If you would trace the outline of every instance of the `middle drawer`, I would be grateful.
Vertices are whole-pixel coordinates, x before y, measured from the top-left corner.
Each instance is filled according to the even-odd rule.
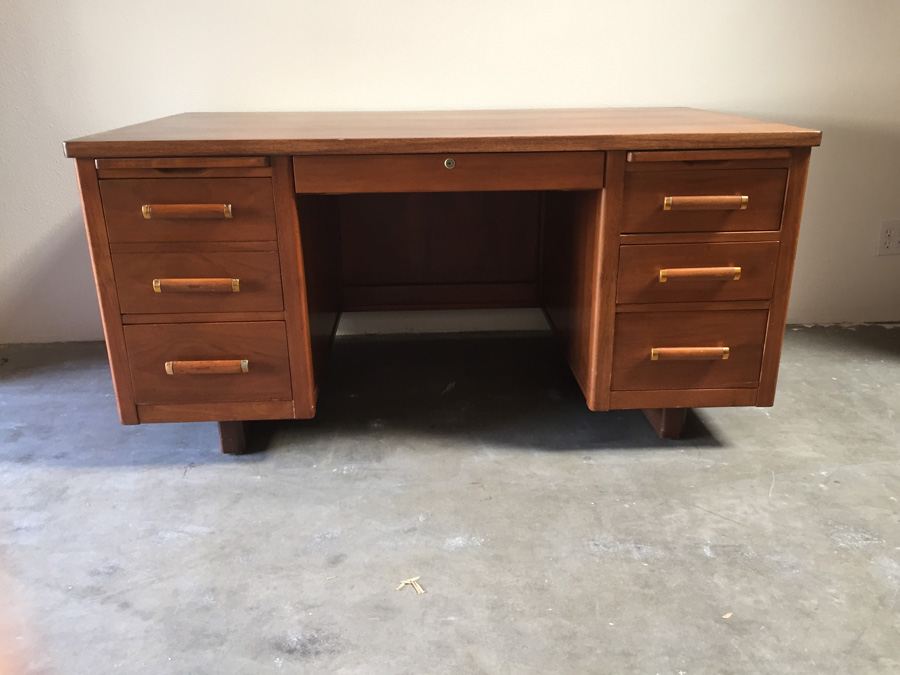
[[[755,300],[768,300],[772,295],[778,258],[779,242],[712,243],[645,245],[625,245],[620,248],[617,289],[618,304],[637,303]]]
[[[277,252],[198,252],[194,253],[117,253],[112,256],[121,313],[230,312],[255,311],[279,311],[284,309]]]

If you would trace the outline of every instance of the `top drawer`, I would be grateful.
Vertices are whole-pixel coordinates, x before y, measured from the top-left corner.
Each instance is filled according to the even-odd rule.
[[[603,187],[605,152],[574,151],[570,152],[477,153],[320,156],[294,156],[293,161],[296,192],[301,193],[356,193],[425,192],[599,189]]]
[[[698,168],[678,170],[632,171],[626,173],[622,233],[637,233],[775,230],[780,229],[787,177],[787,168],[719,169]]]
[[[274,202],[271,180],[267,178],[163,178],[159,179],[136,179],[100,180],[100,189],[110,242],[267,241],[275,240]]]

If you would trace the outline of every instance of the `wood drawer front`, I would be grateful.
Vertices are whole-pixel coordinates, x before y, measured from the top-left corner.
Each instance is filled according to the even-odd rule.
[[[100,180],[100,189],[110,242],[232,241],[270,241],[276,239],[273,191],[270,178],[165,178],[161,179],[134,179]],[[173,208],[184,211],[175,218],[170,212]],[[149,206],[149,220],[145,215],[145,206]],[[162,206],[154,211],[153,206]]]
[[[131,370],[135,401],[139,404],[170,403],[203,403],[284,400],[292,399],[285,324],[279,321],[266,322],[236,322],[222,323],[129,325],[124,327],[126,347]],[[240,372],[240,368],[226,367],[227,373],[190,372],[191,368],[174,365],[175,374],[167,374],[166,362],[198,362],[225,361],[231,364],[246,360],[246,372]],[[202,365],[193,370],[203,370]]]
[[[722,310],[701,312],[663,312],[618,314],[616,320],[614,346],[612,390],[660,390],[738,388],[754,388],[759,381],[768,312],[764,310]],[[701,360],[678,355],[652,360],[652,349],[704,348],[712,352],[728,347],[728,359],[713,354]]]
[[[786,191],[787,170],[779,168],[760,169],[696,169],[665,171],[634,171],[626,174],[622,229],[626,233],[656,233],[671,232],[779,230]],[[714,204],[701,209],[693,205],[681,206],[686,201],[678,198],[696,196],[728,198],[731,202],[717,209]],[[733,202],[741,196],[747,196],[746,208],[742,209]],[[666,197],[673,197],[673,210],[665,210]]]
[[[324,156],[297,156],[293,157],[295,188],[298,193],[332,193],[431,192],[564,189],[599,189],[603,187],[605,156],[603,152],[576,151],[568,152],[419,154]]]
[[[617,290],[617,303],[638,303],[750,300],[765,300],[772,297],[779,247],[779,242],[755,242],[751,243],[717,243],[653,245],[625,245],[620,248]]]
[[[274,252],[198,252],[194,253],[117,253],[112,256],[120,307],[122,313],[234,312],[249,311],[281,311],[283,306],[278,255]]]

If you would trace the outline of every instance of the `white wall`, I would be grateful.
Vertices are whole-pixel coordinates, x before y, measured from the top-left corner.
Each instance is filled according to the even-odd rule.
[[[517,0],[327,0],[155,0],[0,0],[0,342],[94,339],[101,335],[71,161],[62,158],[63,139],[186,110],[433,109],[631,105],[682,105],[711,108],[824,129],[824,146],[814,151],[790,317],[797,322],[900,321],[900,256],[875,258],[878,224],[900,216],[900,5],[896,0],[683,0],[679,1]]]

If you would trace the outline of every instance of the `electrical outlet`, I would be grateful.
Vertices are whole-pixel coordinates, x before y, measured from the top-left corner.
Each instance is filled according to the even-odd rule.
[[[893,255],[900,255],[900,221],[887,221],[882,224],[879,239],[877,254],[878,256]]]

